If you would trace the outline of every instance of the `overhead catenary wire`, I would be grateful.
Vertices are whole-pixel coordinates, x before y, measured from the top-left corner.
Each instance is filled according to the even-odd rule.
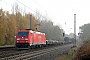
[[[21,4],[25,7],[37,14],[37,12],[24,4],[21,2],[17,0],[16,1]],[[51,19],[47,13],[45,9],[40,6],[35,0],[33,1],[41,8],[42,8],[42,11],[43,9],[46,14],[46,16],[50,18],[47,18],[48,20],[52,20]],[[12,7],[14,6],[12,5],[11,5],[6,2],[2,0],[3,2]],[[42,17],[42,21],[44,17],[45,20],[46,18],[45,16],[41,15],[40,16]],[[51,16],[51,15],[50,14],[50,16]],[[52,17],[53,17],[53,16],[52,15]],[[57,19],[56,18],[56,20],[57,20]]]
[[[27,8],[36,13],[35,11],[24,4],[17,0],[15,0]],[[14,5],[11,5],[8,3],[2,0],[4,3],[12,7]]]
[[[38,13],[32,9],[21,2],[17,0],[16,1],[21,4],[22,4],[22,5],[35,13]],[[2,2],[12,7],[14,6],[8,3],[3,0],[0,2]],[[40,16],[45,19],[45,16],[41,15]]]
[[[17,0],[15,0],[27,8],[31,10],[35,13],[37,14],[37,12],[24,4],[21,2]],[[46,18],[44,16],[40,15],[42,18]],[[46,15],[49,15],[46,13],[45,11]]]
[[[21,2],[17,0],[15,0],[27,8],[31,10],[36,13],[35,11],[27,6]]]
[[[3,2],[8,5],[11,6],[13,6],[8,3],[2,0],[1,2]]]
[[[41,5],[37,3],[39,2],[37,2],[34,0],[33,0],[41,9],[42,7],[42,11],[43,9],[46,14],[46,16],[50,17],[48,16],[50,15],[53,19],[53,17],[50,13],[49,15],[46,10],[41,6],[39,6]],[[50,20],[52,19],[50,18],[49,18]],[[55,20],[57,20],[56,17]]]
[[[47,14],[46,10],[39,5],[35,0],[32,0],[43,10],[45,10],[43,11]]]

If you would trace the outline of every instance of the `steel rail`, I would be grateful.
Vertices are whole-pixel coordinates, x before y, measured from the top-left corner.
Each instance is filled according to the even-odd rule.
[[[12,59],[17,60],[29,59],[39,56],[50,53],[54,51],[59,49],[64,48],[71,45],[70,43],[69,45],[65,45],[56,47],[45,49],[37,51],[30,52],[26,53],[22,54],[24,53],[17,55],[11,56],[3,58],[0,59],[2,60],[14,60]]]

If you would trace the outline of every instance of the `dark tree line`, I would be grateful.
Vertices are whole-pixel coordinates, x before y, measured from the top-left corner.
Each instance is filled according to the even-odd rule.
[[[40,22],[40,26],[41,32],[47,33],[46,34],[47,39],[56,40],[63,40],[63,38],[62,33],[63,33],[60,28],[61,27],[53,25],[53,22],[51,21],[43,20]]]
[[[82,26],[78,28],[81,30],[79,34],[81,39],[84,40],[86,40],[90,38],[90,23],[86,24],[85,24]]]

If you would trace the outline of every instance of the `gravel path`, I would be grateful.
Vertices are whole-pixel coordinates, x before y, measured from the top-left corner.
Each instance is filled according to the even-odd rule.
[[[67,52],[71,49],[72,45],[73,44],[69,44],[69,45],[62,46],[62,48],[58,49],[53,52],[48,53],[50,54],[46,54],[42,56],[40,56],[29,60],[55,60],[56,57]]]

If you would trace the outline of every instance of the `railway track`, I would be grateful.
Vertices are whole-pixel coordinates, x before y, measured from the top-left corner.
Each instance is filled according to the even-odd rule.
[[[21,54],[22,53],[26,53],[28,51],[24,50],[26,51],[19,51],[15,50],[12,50],[8,51],[4,51],[0,52],[0,58],[8,57],[8,56]]]
[[[17,50],[14,48],[9,48],[5,49],[7,48],[4,49],[4,48],[0,50],[0,58],[8,57],[9,56],[14,55],[18,55],[22,53],[25,53],[35,51],[43,49],[45,49],[56,46],[57,45],[51,45],[53,46],[48,46],[47,48],[47,46],[43,48],[39,48],[27,50]]]
[[[7,47],[0,47],[0,51],[8,51],[16,49],[15,48],[15,46],[9,46]]]
[[[9,57],[9,56],[18,55],[24,53],[26,53],[34,51],[41,49],[42,48],[38,48],[36,49],[24,50],[19,50],[13,49],[2,51],[0,53],[0,58]]]
[[[43,55],[51,53],[55,51],[56,50],[68,47],[69,46],[70,46],[70,44],[68,45],[59,46],[46,49],[39,50],[37,51],[32,51],[34,52],[29,51],[24,53],[21,53],[17,55],[13,55],[6,57],[1,58],[0,60],[14,60],[12,59],[17,60],[28,60],[32,59],[36,57],[43,56]]]

